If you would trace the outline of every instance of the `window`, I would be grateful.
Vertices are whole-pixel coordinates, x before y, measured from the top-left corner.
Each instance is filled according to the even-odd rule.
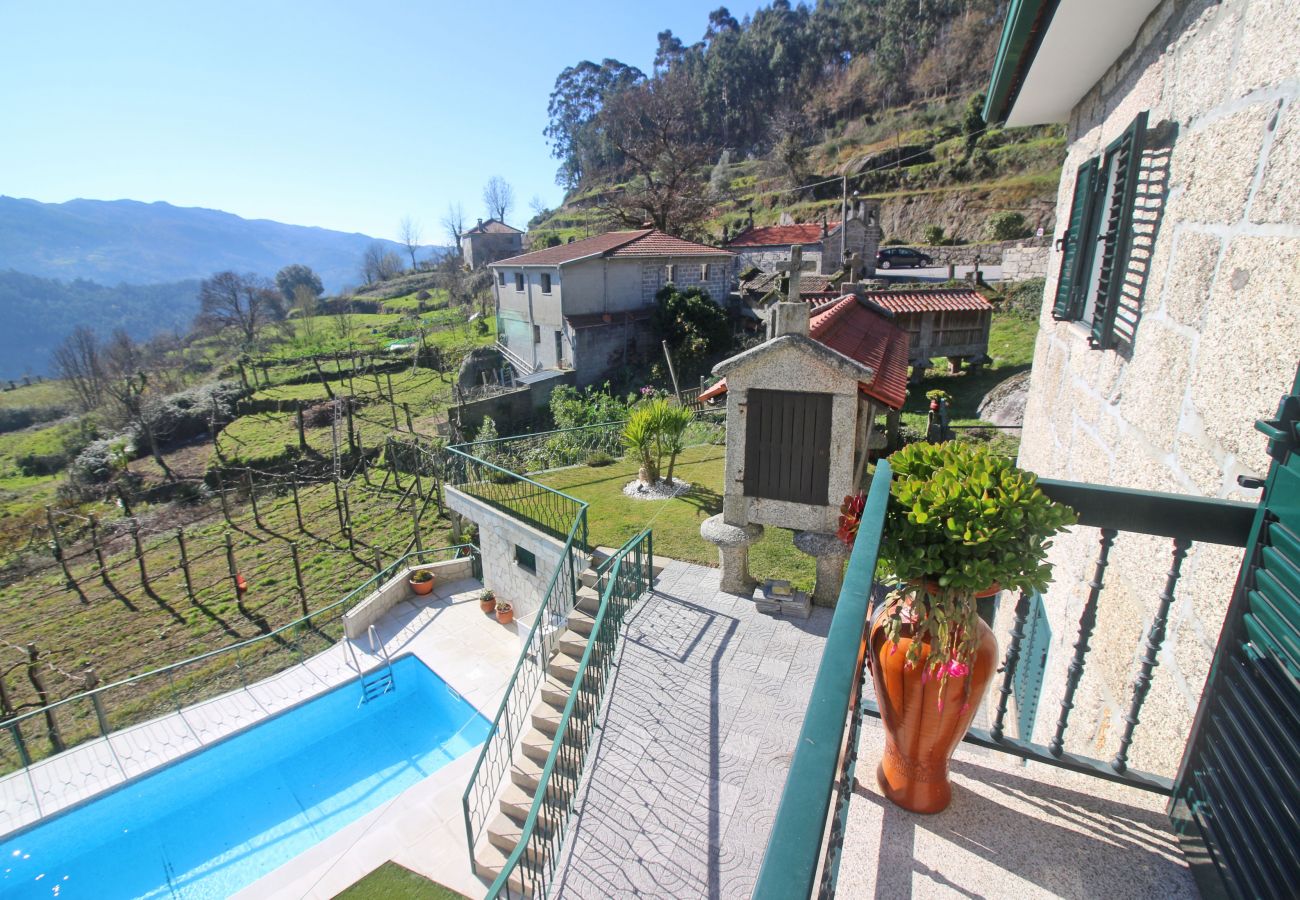
[[[824,393],[752,389],[747,394],[743,488],[745,496],[817,505],[828,505],[829,456],[832,395]]]
[[[544,273],[540,275],[541,287],[541,292],[544,294],[551,294],[552,280],[550,273]]]
[[[1078,168],[1066,232],[1057,243],[1062,252],[1061,267],[1052,312],[1056,320],[1077,321],[1089,327],[1089,344],[1095,349],[1107,349],[1114,345],[1116,312],[1121,301],[1133,232],[1133,217],[1147,115],[1145,111],[1099,156],[1088,160]]]
[[[712,264],[704,263],[702,270],[702,280],[708,282],[714,274],[714,265]]]
[[[665,280],[670,283],[675,281],[676,271],[676,266],[672,264],[665,265]]]
[[[540,326],[534,324],[533,329],[534,338],[533,336],[534,343],[541,343],[541,331]]]
[[[520,293],[524,292],[524,277],[523,273],[515,273],[515,291]]]
[[[554,333],[555,351],[555,360],[557,367],[562,365],[563,361],[563,332],[558,330]]]
[[[498,282],[499,286],[505,286],[506,282],[506,275],[504,270],[498,270]]]
[[[534,553],[518,545],[515,545],[514,552],[514,556],[515,562],[519,567],[532,574],[536,574],[536,557]]]

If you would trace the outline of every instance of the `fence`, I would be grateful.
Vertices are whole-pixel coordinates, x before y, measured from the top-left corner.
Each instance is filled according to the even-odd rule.
[[[293,666],[337,643],[343,636],[343,616],[389,578],[410,565],[473,555],[477,569],[477,550],[468,544],[408,553],[386,565],[337,601],[259,636],[71,696],[0,723],[10,739],[0,744],[0,771],[9,772],[31,765],[41,756],[39,748],[48,746],[52,752],[59,752],[142,723],[193,704],[217,697]]]
[[[596,618],[545,765],[517,845],[487,893],[487,897],[543,897],[559,861],[568,821],[581,778],[618,647],[625,615],[653,585],[653,542],[650,530],[645,530],[625,544],[612,559]]]
[[[1038,482],[1047,495],[1076,509],[1080,528],[1098,528],[1099,544],[1055,723],[1047,746],[1006,734],[1008,707],[1021,661],[1031,597],[1019,595],[1003,665],[991,697],[993,722],[989,729],[971,727],[965,739],[968,743],[1165,795],[1172,793],[1171,779],[1130,768],[1128,758],[1164,639],[1183,560],[1194,542],[1244,547],[1255,511],[1251,504],[1042,479]],[[867,634],[869,605],[891,474],[887,461],[877,467],[787,781],[754,894],[760,900],[834,895],[857,757],[858,735],[864,716],[880,716],[875,701],[865,698],[865,659],[860,650]],[[1121,534],[1158,536],[1170,539],[1170,567],[1134,673],[1131,698],[1115,756],[1108,761],[1066,751],[1064,744],[1077,689],[1085,669],[1111,549]],[[1020,728],[1032,735],[1033,720]]]

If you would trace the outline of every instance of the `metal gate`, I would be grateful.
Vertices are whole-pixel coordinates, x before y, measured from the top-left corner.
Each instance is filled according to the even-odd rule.
[[[1300,371],[1291,394],[1284,398],[1275,419],[1258,421],[1257,428],[1267,436],[1272,463],[1210,673],[1168,810],[1204,897],[1294,897],[1300,883],[1300,497]]]

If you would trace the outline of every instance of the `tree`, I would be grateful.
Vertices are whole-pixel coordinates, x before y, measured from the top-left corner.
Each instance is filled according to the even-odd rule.
[[[607,99],[619,91],[645,80],[644,73],[615,59],[604,59],[599,65],[590,61],[584,61],[564,69],[556,79],[548,104],[548,124],[544,132],[551,145],[552,155],[561,161],[556,182],[568,189],[574,189],[582,182],[587,173],[606,169],[617,164],[619,159],[600,128],[597,118]]]
[[[261,328],[285,318],[284,299],[268,280],[252,273],[241,275],[226,270],[201,282],[199,290],[200,311],[194,323],[199,330],[214,333],[234,330],[245,345],[254,344]]]
[[[291,304],[295,302],[297,295],[297,288],[301,286],[310,289],[314,298],[322,295],[324,291],[323,285],[318,275],[307,266],[299,264],[292,264],[281,269],[275,276],[275,282],[282,296],[286,302]]]
[[[444,229],[454,246],[456,255],[461,255],[461,241],[465,228],[465,218],[462,205],[458,202],[449,204],[446,212],[442,218],[441,223]]]
[[[361,274],[367,285],[384,281],[401,274],[401,263],[399,258],[392,252],[386,249],[381,242],[375,241],[368,246],[362,257]]]
[[[989,218],[987,225],[989,237],[996,241],[1013,240],[1025,237],[1027,233],[1026,220],[1022,213],[1011,211],[997,212]]]
[[[94,331],[85,326],[77,326],[53,352],[55,370],[59,377],[69,384],[82,410],[88,412],[98,408],[104,401],[105,368],[98,337]]]
[[[104,393],[113,406],[118,418],[145,443],[156,464],[168,481],[176,481],[175,476],[161,455],[160,441],[163,436],[158,434],[154,421],[161,418],[158,414],[157,386],[148,373],[148,359],[143,348],[120,328],[113,332],[103,350],[105,372]],[[275,291],[267,287],[266,291],[272,298],[277,297]],[[202,304],[202,287],[200,297]]]
[[[965,137],[964,144],[965,155],[970,156],[986,126],[983,116],[983,107],[985,103],[985,94],[979,93],[971,97],[968,101],[962,123],[963,133]]]
[[[494,175],[488,180],[483,189],[482,197],[489,217],[504,222],[506,217],[514,206],[514,197],[513,188],[500,176]]]
[[[670,74],[619,92],[609,99],[600,115],[608,138],[624,158],[631,177],[627,187],[608,201],[608,211],[626,226],[638,227],[647,222],[666,232],[681,235],[691,233],[711,209],[702,169],[713,159],[714,150],[698,140],[699,127],[693,111],[696,107],[687,77]]]
[[[318,298],[310,286],[305,284],[299,284],[294,288],[293,307],[300,325],[302,338],[310,345],[314,344],[317,328]]]
[[[681,377],[686,378],[699,373],[710,356],[728,349],[730,343],[730,330],[726,314],[706,293],[696,286],[683,291],[669,284],[657,293],[652,323],[659,337],[667,343]]]
[[[413,272],[417,269],[416,255],[421,237],[421,228],[418,222],[408,215],[403,217],[399,225],[401,242],[406,247],[411,259],[411,267]]]

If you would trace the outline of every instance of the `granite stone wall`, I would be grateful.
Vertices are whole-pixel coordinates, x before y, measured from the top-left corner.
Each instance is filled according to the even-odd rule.
[[[1074,109],[1068,125],[1068,151],[1058,195],[1057,222],[1067,220],[1077,166],[1105,149],[1143,109],[1149,111],[1149,131],[1138,195],[1135,235],[1121,311],[1119,346],[1107,351],[1089,349],[1084,328],[1049,316],[1060,264],[1060,252],[1051,250],[1020,454],[1020,464],[1045,476],[1212,497],[1256,500],[1259,493],[1238,487],[1237,476],[1268,470],[1264,439],[1252,428],[1255,419],[1271,414],[1293,379],[1300,350],[1300,93],[1300,5],[1286,0],[1164,0],[1151,15],[1133,44]],[[1112,553],[1090,652],[1066,737],[1066,748],[1107,759],[1116,751],[1136,669],[1170,561],[1169,541],[1121,533]],[[1133,766],[1172,776],[1179,763],[1240,564],[1240,550],[1196,545],[1187,559],[1130,760]],[[1050,640],[1036,741],[1050,738],[1099,539],[1095,529],[1080,529],[1057,542],[1052,554],[1057,577],[1045,604]]]
[[[1045,244],[1027,243],[1008,247],[1002,252],[1001,267],[1001,278],[1005,281],[1019,281],[1034,278],[1045,277],[1051,256],[1051,247]]]

